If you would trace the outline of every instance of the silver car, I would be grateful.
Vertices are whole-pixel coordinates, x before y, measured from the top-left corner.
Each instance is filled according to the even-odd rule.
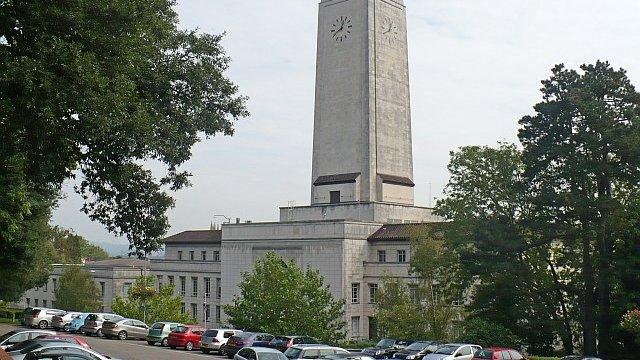
[[[289,360],[304,359],[315,359],[322,358],[326,356],[340,355],[345,354],[349,354],[349,352],[343,348],[335,347],[324,345],[293,345],[286,350],[284,354]]]
[[[5,349],[10,346],[32,339],[34,339],[42,335],[53,335],[57,334],[53,331],[43,330],[14,330],[0,336],[0,348]]]
[[[26,326],[37,327],[41,329],[46,329],[51,325],[53,317],[58,315],[62,316],[66,314],[66,311],[57,309],[39,308],[35,308],[25,315],[24,321]]]
[[[123,340],[130,338],[142,340],[146,339],[149,329],[149,327],[144,323],[138,320],[132,319],[124,319],[116,322],[112,321],[104,321],[102,325],[102,334],[108,338],[116,338]]]
[[[14,360],[37,360],[65,359],[76,359],[99,360],[116,360],[92,350],[86,349],[74,344],[64,344],[60,345],[53,345],[30,351],[22,357],[13,357]]]
[[[68,312],[63,315],[56,315],[52,317],[51,327],[57,331],[63,330],[67,333],[70,329],[70,322],[81,313],[75,312]]]
[[[423,360],[471,360],[474,356],[475,352],[481,349],[481,346],[472,344],[467,344],[449,343],[441,346],[434,352],[423,357]]]
[[[14,351],[8,351],[7,354],[11,356],[13,360],[23,360],[28,353],[41,349],[59,348],[63,347],[78,346],[67,341],[47,340],[38,341],[36,340],[31,340],[28,345]]]
[[[226,355],[226,353],[223,345],[225,345],[230,337],[238,334],[243,332],[241,330],[227,329],[207,329],[203,334],[201,341],[201,351],[206,354],[210,353],[212,351],[217,351],[221,355]]]
[[[107,313],[92,313],[87,316],[84,322],[84,325],[80,328],[80,332],[84,332],[87,336],[94,335],[101,337],[102,335],[102,326],[105,321],[117,322],[124,319],[124,317],[115,314]]]
[[[260,347],[244,347],[237,352],[234,356],[234,360],[287,360],[286,356],[278,350],[270,348]]]

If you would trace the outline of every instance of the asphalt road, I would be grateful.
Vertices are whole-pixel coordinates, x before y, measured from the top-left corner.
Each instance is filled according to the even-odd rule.
[[[123,341],[77,335],[83,337],[93,350],[116,359],[127,360],[154,360],[193,359],[202,360],[206,359],[213,360],[228,360],[227,358],[212,354],[208,355],[202,354],[199,350],[190,352],[178,349],[174,350],[157,346],[149,346],[146,341],[128,340]],[[15,329],[18,327],[4,324],[0,324],[0,335]]]

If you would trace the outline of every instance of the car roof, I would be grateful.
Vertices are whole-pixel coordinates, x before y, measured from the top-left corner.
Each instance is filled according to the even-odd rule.
[[[74,344],[69,344],[68,342],[69,346],[44,348],[37,349],[32,353],[37,354],[58,354],[58,353],[62,354],[70,352],[78,353],[82,354],[83,353],[90,353],[95,355],[99,355],[98,353],[92,350],[84,348],[82,346]]]
[[[263,347],[244,347],[250,349],[251,349],[257,352],[274,353],[281,353],[279,350],[271,348]]]
[[[447,343],[442,345],[443,347],[446,346],[455,346],[459,347],[464,346],[472,346],[481,347],[478,345],[473,344],[459,343]]]
[[[338,347],[320,344],[298,344],[291,346],[294,348],[308,349],[310,348],[325,349],[329,348],[330,349],[341,349],[342,351],[342,348]]]

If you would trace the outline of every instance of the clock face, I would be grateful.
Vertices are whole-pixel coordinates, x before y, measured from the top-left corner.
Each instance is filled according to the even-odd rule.
[[[352,26],[351,22],[351,18],[347,16],[342,16],[339,18],[337,18],[330,28],[330,33],[332,38],[337,42],[342,42],[348,38],[351,34]]]
[[[391,18],[387,17],[383,20],[381,28],[382,34],[387,41],[391,44],[398,40],[399,36],[399,29],[397,25]]]

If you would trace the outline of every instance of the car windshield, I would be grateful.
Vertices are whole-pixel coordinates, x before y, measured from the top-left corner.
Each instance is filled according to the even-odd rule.
[[[187,332],[189,328],[185,326],[179,326],[175,328],[174,332],[179,333],[185,333]]]
[[[484,359],[493,359],[493,351],[489,349],[481,349],[477,351],[474,356],[475,358]]]
[[[208,337],[215,337],[217,335],[218,331],[219,330],[213,330],[209,329],[211,330],[206,330],[203,335],[203,336]]]
[[[435,351],[435,354],[441,354],[452,355],[458,348],[458,346],[442,346]]]
[[[164,324],[162,323],[154,323],[152,327],[152,329],[159,330],[160,328],[160,330],[164,328]]]
[[[270,352],[258,352],[257,355],[257,360],[287,360],[287,358],[284,354],[280,353]]]
[[[285,356],[290,359],[298,359],[303,350],[296,348],[291,348],[287,349],[284,353]]]
[[[93,321],[97,320],[98,318],[99,317],[95,314],[91,314],[86,317],[86,320]]]
[[[270,342],[270,344],[276,345],[280,345],[284,344],[288,342],[288,338],[283,336],[275,336]]]
[[[15,331],[11,331],[1,336],[0,337],[0,343],[4,342],[6,340],[12,336],[18,333],[18,332],[14,330]]]
[[[430,344],[430,342],[417,342],[413,343],[406,348],[408,350],[422,350],[429,346]]]
[[[26,340],[22,342],[15,344],[7,348],[6,351],[9,352],[18,351],[32,345],[39,342],[38,341],[31,339],[33,340]]]
[[[376,347],[383,348],[389,348],[394,346],[395,344],[395,340],[391,339],[381,339],[376,345]]]

